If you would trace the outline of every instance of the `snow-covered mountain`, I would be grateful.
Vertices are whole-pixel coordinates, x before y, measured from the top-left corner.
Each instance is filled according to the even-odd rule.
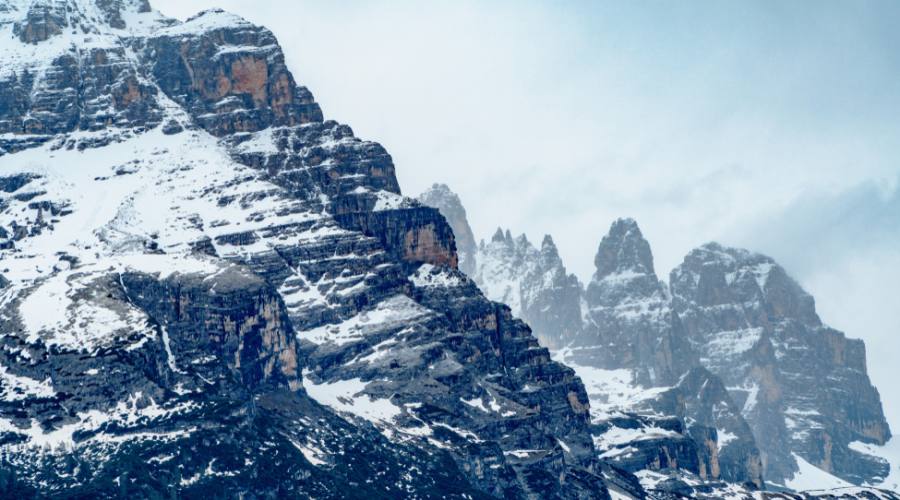
[[[0,489],[5,497],[131,497],[608,498],[608,490],[640,498],[644,493],[633,477],[600,461],[592,443],[588,394],[572,370],[556,362],[506,306],[488,301],[458,267],[454,234],[439,212],[401,195],[391,157],[380,145],[356,138],[348,126],[326,120],[309,91],[295,82],[273,33],[220,10],[205,11],[183,22],[163,17],[142,0],[0,0],[0,437]]]
[[[815,311],[813,299],[770,257],[711,243],[692,251],[672,273],[668,284],[657,279],[649,245],[634,220],[616,220],[600,243],[595,259],[596,273],[584,290],[572,276],[572,286],[562,287],[529,278],[551,269],[564,276],[565,268],[557,256],[552,266],[541,268],[537,251],[523,235],[517,238],[499,229],[490,242],[479,247],[475,280],[491,299],[507,302],[529,322],[541,342],[554,350],[554,358],[573,367],[585,383],[590,398],[595,443],[602,458],[638,475],[645,488],[699,495],[720,479],[731,485],[765,482],[768,489],[803,490],[843,486],[842,495],[860,494],[852,485],[893,485],[884,481],[891,472],[880,448],[890,437],[877,391],[866,376],[864,344],[822,324]],[[545,309],[526,311],[525,296],[544,296]],[[570,318],[576,315],[581,319],[574,327]]]
[[[704,365],[722,378],[753,428],[766,458],[766,476],[780,482],[789,480],[805,461],[853,484],[877,482],[889,475],[888,464],[856,449],[855,443],[884,445],[891,436],[878,393],[866,374],[865,347],[861,340],[849,339],[842,333],[824,325],[816,313],[813,299],[771,258],[743,250],[724,247],[711,243],[692,251],[670,275],[673,304],[684,324],[688,339]]]
[[[581,286],[576,277],[567,273],[552,238],[546,235],[539,249],[533,246],[524,235],[514,238],[509,232],[498,229],[489,243],[481,241],[476,254],[477,265],[473,275],[475,281],[488,298],[509,305],[514,315],[521,317],[529,324],[543,345],[551,347],[560,347],[560,339],[566,338],[581,328]]]
[[[392,159],[380,144],[356,138],[349,126],[326,119],[310,91],[295,81],[272,32],[220,10],[208,10],[181,23],[155,12],[146,0],[0,0],[0,497],[424,498],[702,498],[779,496],[756,491],[767,478],[768,444],[753,435],[759,428],[742,395],[782,390],[781,406],[757,404],[795,419],[794,431],[832,439],[826,455],[816,455],[813,437],[789,441],[801,475],[865,473],[859,457],[845,452],[877,445],[889,435],[865,376],[861,346],[822,326],[790,283],[770,277],[750,296],[740,263],[725,271],[726,291],[687,261],[680,276],[700,275],[693,287],[659,284],[636,226],[627,221],[609,235],[590,294],[566,271],[550,238],[539,249],[504,232],[475,251],[459,200],[447,194],[423,199],[456,202],[457,211],[448,215],[402,195]],[[735,327],[770,339],[773,365],[742,357],[739,374],[719,374],[718,349],[702,349],[721,335],[709,293],[750,301],[780,322],[775,326],[749,318]],[[816,376],[838,377],[834,387],[799,393],[804,381],[788,373],[797,363],[816,363]],[[861,388],[856,402],[870,404],[861,414],[841,409],[840,393]],[[796,351],[796,344],[830,356],[830,364]],[[840,492],[898,498],[890,493],[859,489]],[[538,343],[532,328],[549,344],[564,347],[553,354]],[[631,327],[648,330],[633,347]],[[617,355],[595,348],[601,337]]]
[[[675,383],[686,369],[697,364],[683,333],[680,321],[672,308],[666,287],[657,277],[649,244],[644,238],[636,222],[631,219],[619,219],[613,223],[608,234],[601,240],[595,259],[595,272],[584,293],[585,322],[580,333],[567,342],[572,352],[573,360],[579,364],[634,370],[636,381],[644,385],[652,386]]]

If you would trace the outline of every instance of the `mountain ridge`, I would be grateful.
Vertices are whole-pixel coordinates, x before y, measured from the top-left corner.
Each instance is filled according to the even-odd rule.
[[[0,63],[0,133],[0,491],[19,497],[125,497],[588,498],[757,497],[765,483],[760,454],[728,386],[715,373],[696,365],[679,377],[650,369],[634,384],[632,368],[645,365],[645,348],[612,369],[572,364],[563,350],[551,353],[517,315],[532,316],[541,331],[565,319],[572,326],[554,331],[565,338],[581,333],[581,284],[567,272],[550,237],[539,248],[502,230],[496,239],[496,263],[511,255],[530,267],[514,309],[488,299],[460,268],[472,247],[453,226],[465,220],[465,210],[451,217],[402,194],[392,157],[380,144],[357,138],[349,126],[327,119],[310,91],[295,81],[273,32],[216,8],[181,22],[163,17],[144,0],[0,0]],[[833,334],[833,346],[846,346],[848,364],[858,368],[858,346]],[[472,266],[478,271],[492,267],[476,253]],[[897,496],[862,489],[860,495]],[[565,306],[556,316],[538,314]],[[693,327],[696,339],[710,332]]]
[[[0,486],[27,495],[188,495],[239,496],[608,498],[606,477],[640,497],[640,488],[596,458],[591,441],[584,388],[571,369],[555,362],[506,307],[488,301],[458,270],[455,235],[439,212],[402,196],[391,156],[377,143],[356,139],[350,127],[325,119],[309,91],[294,81],[272,32],[219,10],[205,11],[183,22],[164,18],[142,1],[71,0],[55,2],[6,0],[2,5],[5,58],[22,65],[0,84],[0,117],[3,121],[0,218],[3,271],[0,430],[4,459]],[[159,480],[146,475],[149,463]]]
[[[885,443],[890,435],[877,394],[866,376],[862,341],[845,339],[844,335],[824,326],[815,312],[813,299],[771,259],[751,251],[727,248],[711,241],[688,254],[681,266],[673,270],[668,283],[656,278],[650,248],[633,218],[616,219],[601,242],[595,258],[596,272],[584,291],[580,306],[583,323],[573,336],[559,336],[565,329],[552,325],[541,332],[536,321],[522,314],[535,328],[537,337],[556,350],[554,357],[574,367],[585,382],[594,408],[607,405],[599,398],[610,391],[624,391],[641,402],[645,396],[632,387],[671,386],[688,367],[705,366],[728,382],[728,398],[754,427],[752,442],[763,438],[759,466],[766,469],[765,481],[783,485],[798,469],[814,463],[855,483],[876,482],[887,477],[888,463],[874,453],[860,455],[861,442]],[[700,260],[695,255],[724,255],[728,260],[748,260],[747,266],[716,273],[715,282],[728,287],[747,287],[761,291],[758,318],[771,317],[773,321],[752,323],[754,328],[773,329],[767,336],[791,338],[792,333],[782,333],[781,321],[794,321],[813,332],[769,350],[771,361],[748,371],[750,380],[781,380],[780,372],[789,371],[787,353],[823,343],[833,346],[809,347],[822,354],[803,361],[819,368],[819,376],[786,390],[770,381],[770,392],[787,390],[811,404],[802,396],[820,390],[827,403],[813,403],[813,407],[802,410],[795,406],[784,407],[768,417],[759,417],[747,409],[753,409],[746,387],[755,387],[755,382],[741,381],[727,375],[737,361],[719,356],[723,346],[734,345],[713,328],[720,320],[717,316],[698,318],[697,299],[715,309],[749,301],[709,289],[696,290],[697,283],[712,283],[715,258]],[[875,424],[848,424],[856,430],[843,430],[847,417],[839,412],[832,417],[812,417],[814,422],[802,423],[814,408],[858,408]],[[835,400],[818,380],[843,375],[859,396],[851,402]],[[509,300],[496,290],[495,274],[483,271],[475,277],[490,298]],[[816,442],[833,442],[827,433],[834,433],[842,443],[833,445],[841,465],[834,466],[833,459],[809,446]],[[780,447],[788,426],[796,437],[805,426],[818,435],[788,446]],[[526,273],[529,265],[503,259],[493,266],[507,274]],[[492,243],[507,241],[509,232],[498,228]],[[853,359],[853,368],[843,368],[844,351]],[[742,349],[734,352],[741,359],[748,354]],[[602,421],[610,421],[606,413],[599,414]],[[840,394],[847,389],[834,389],[830,394]],[[831,431],[815,431],[822,424]],[[747,337],[748,347],[758,337]],[[739,324],[741,320],[730,320],[723,324]]]

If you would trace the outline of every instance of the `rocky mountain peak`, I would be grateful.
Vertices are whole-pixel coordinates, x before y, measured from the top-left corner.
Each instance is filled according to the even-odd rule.
[[[463,206],[458,196],[446,183],[433,183],[431,187],[424,191],[419,197],[421,199],[432,199],[445,200],[456,205]]]
[[[148,23],[173,24],[178,21],[165,18],[158,13],[153,12],[147,0],[7,0],[0,4],[0,14],[6,21],[11,23],[13,32],[22,42],[34,45],[49,41],[66,34],[70,37],[79,33],[96,35],[107,33],[111,31],[130,32],[142,30],[142,26]]]
[[[851,442],[883,443],[890,434],[877,392],[866,375],[865,348],[861,341],[847,338],[843,333],[823,325],[816,312],[813,298],[770,257],[745,250],[709,243],[690,252],[670,276],[672,303],[682,321],[688,339],[704,365],[723,379],[749,423],[766,458],[764,462],[766,477],[778,482],[790,478],[806,464],[812,464],[829,473],[856,484],[876,481],[886,474],[885,463],[857,451]]]
[[[596,271],[585,291],[585,328],[572,345],[579,348],[571,359],[579,364],[607,369],[633,369],[637,383],[649,385],[672,383],[687,369],[692,366],[693,357],[681,333],[680,325],[670,306],[665,288],[655,275],[652,254],[648,243],[633,219],[623,218],[613,222],[608,233],[602,237],[595,260]]]
[[[72,0],[37,4],[16,1],[0,25],[0,260],[4,261],[0,317],[0,496],[145,497],[168,496],[331,498],[347,496],[418,497],[607,498],[603,468],[592,448],[585,388],[571,370],[556,362],[508,307],[488,300],[459,269],[454,232],[439,211],[402,196],[391,156],[379,144],[357,138],[349,126],[325,119],[309,91],[295,82],[272,32],[219,10],[206,11],[182,23],[145,11],[141,2]],[[507,230],[502,241],[525,261],[539,253],[527,241],[516,242]],[[20,22],[25,42],[7,19]]]
[[[501,243],[505,241],[505,238],[504,233],[502,228],[498,227],[494,233],[491,239],[492,244],[493,243]]]
[[[791,318],[812,326],[822,325],[816,312],[814,299],[770,257],[743,249],[726,247],[714,241],[691,251],[680,265],[670,273],[670,281],[673,293],[682,297],[689,296],[701,306],[757,301],[764,305],[767,313],[772,321]]]
[[[539,250],[530,242],[525,234],[513,237],[511,231],[498,228],[489,243],[480,245],[477,258],[477,268],[473,278],[489,298],[508,304],[514,313],[527,321],[543,345],[559,347],[563,337],[568,338],[580,329],[580,313],[581,285],[575,276],[568,273],[551,238],[545,235]]]
[[[625,299],[636,305],[643,304],[647,299],[660,304],[666,301],[665,292],[655,273],[652,255],[649,244],[642,234],[635,219],[621,218],[613,222],[608,233],[602,237],[595,259],[596,271],[586,291],[587,304],[592,308],[621,304]]]
[[[550,234],[546,234],[542,239],[541,248],[544,249],[548,249],[548,251],[557,252],[557,248],[553,239]]]
[[[638,274],[655,276],[652,253],[649,244],[643,236],[635,220],[630,218],[620,218],[613,222],[608,233],[601,240],[595,259],[596,271],[594,275],[594,280],[599,281],[611,275]]]
[[[562,264],[557,247],[550,234],[546,234],[542,240],[540,250],[542,257],[545,261],[556,262]]]

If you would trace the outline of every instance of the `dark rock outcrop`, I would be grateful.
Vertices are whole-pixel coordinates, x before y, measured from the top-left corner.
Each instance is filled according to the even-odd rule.
[[[650,247],[633,219],[619,219],[613,223],[607,235],[601,240],[595,259],[596,271],[585,292],[586,323],[580,335],[569,340],[574,362],[610,369],[626,368],[635,372],[635,380],[642,385],[657,386],[675,383],[686,370],[698,364],[688,345],[679,319],[670,306],[665,286],[656,276]]]
[[[273,34],[269,31],[219,9],[203,11],[183,23],[155,33],[146,42],[147,62],[159,87],[174,100],[185,108],[204,129],[217,136],[241,132],[254,132],[273,126],[290,126],[322,121],[322,112],[309,91],[295,83],[284,62],[284,56]]]
[[[267,497],[340,496],[349,486],[360,496],[477,496],[450,458],[391,443],[376,431],[352,425],[309,398],[299,386],[299,372],[303,365],[281,297],[260,278],[230,265],[210,274],[177,275],[161,280],[147,274],[99,275],[80,292],[81,305],[144,321],[123,329],[94,351],[47,343],[49,339],[30,343],[19,337],[4,337],[0,362],[3,366],[2,439],[4,454],[0,464],[3,495],[54,496],[157,497],[167,495],[228,497],[239,496]],[[5,319],[4,332],[18,329]]]
[[[454,235],[446,221],[435,209],[428,207],[418,207],[398,210],[392,209],[368,212],[362,211],[337,215],[336,219],[342,226],[359,231],[369,236],[377,237],[392,254],[401,260],[413,263],[426,263],[457,268],[458,263]]]
[[[478,249],[474,235],[468,221],[465,209],[460,200],[458,195],[452,191],[446,184],[436,184],[416,197],[420,203],[438,209],[445,218],[454,232],[459,258],[459,270],[470,276],[474,276],[476,269],[476,256]]]
[[[295,338],[286,309],[279,295],[260,277],[235,267],[230,267],[211,278],[196,275],[176,276],[160,281],[151,276],[132,272],[121,275],[121,284],[129,301],[148,314],[151,323],[158,325],[163,336],[173,375],[182,371],[177,365],[176,359],[191,359],[193,369],[206,380],[231,379],[251,390],[264,384],[296,390],[301,387],[302,361],[299,357]],[[208,358],[210,363],[196,363]]]
[[[52,37],[61,33],[63,28],[68,27],[65,3],[48,0],[40,0],[31,3],[28,9],[26,18],[19,23],[15,23],[13,27],[13,33],[17,35],[21,41],[25,43],[34,44],[45,41]]]
[[[661,413],[668,415],[676,415],[689,422],[687,431],[693,441],[699,445],[701,458],[697,472],[700,477],[738,483],[746,483],[755,488],[763,488],[761,457],[749,425],[741,416],[740,409],[732,400],[720,378],[701,368],[693,368],[682,376],[678,384],[650,404]]]

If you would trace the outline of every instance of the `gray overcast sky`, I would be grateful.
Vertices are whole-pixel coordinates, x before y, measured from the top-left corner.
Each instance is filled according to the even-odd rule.
[[[538,241],[545,232],[554,235],[567,266],[583,280],[589,279],[596,245],[615,216],[635,216],[652,244],[662,279],[691,248],[711,239],[772,254],[817,298],[824,321],[867,341],[871,373],[882,393],[895,431],[900,433],[900,391],[894,383],[900,350],[900,55],[900,2],[662,1],[622,2],[483,2],[204,0],[151,0],[160,11],[182,19],[205,8],[222,7],[275,31],[297,80],[311,89],[328,117],[350,124],[360,137],[382,142],[394,158],[405,194],[415,195],[435,181],[448,183],[464,200],[477,238],[487,238],[498,224]]]

